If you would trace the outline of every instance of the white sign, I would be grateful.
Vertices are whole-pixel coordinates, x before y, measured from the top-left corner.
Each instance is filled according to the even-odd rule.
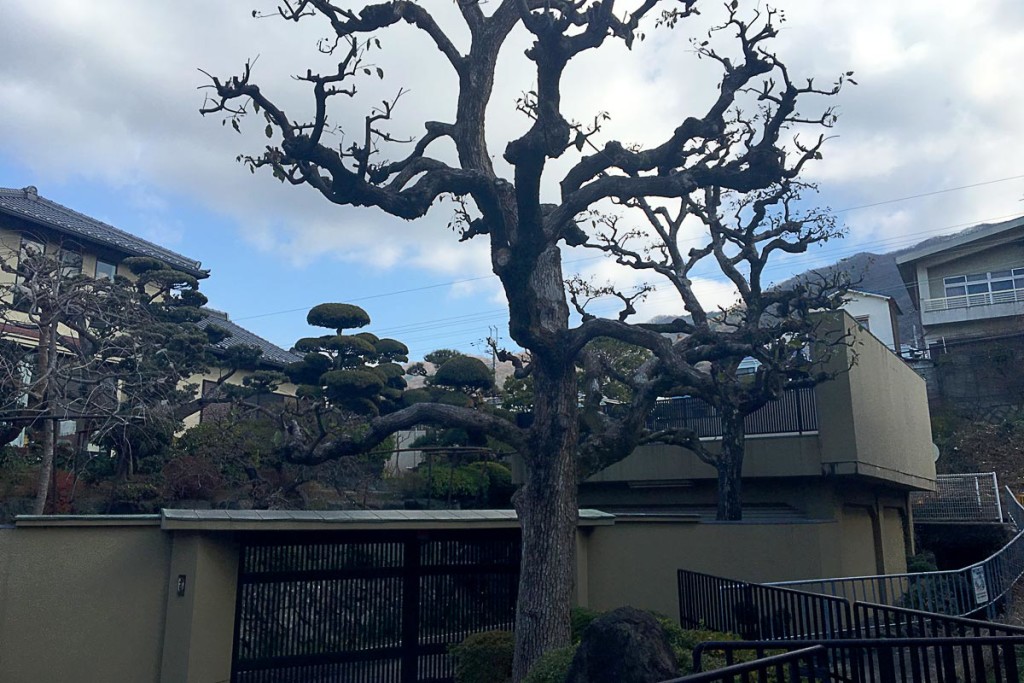
[[[972,581],[976,604],[981,605],[989,602],[989,597],[985,573],[983,567],[974,567],[971,571]]]

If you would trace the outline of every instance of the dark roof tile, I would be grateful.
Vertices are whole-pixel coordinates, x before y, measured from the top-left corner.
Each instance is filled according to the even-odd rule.
[[[249,345],[258,347],[263,353],[262,358],[274,364],[284,365],[299,361],[302,357],[279,347],[231,321],[226,318],[225,314],[211,309],[204,309],[205,317],[197,323],[199,327],[204,329],[211,324],[225,331],[230,335],[216,344],[217,348],[226,349],[239,345]]]
[[[174,267],[197,277],[205,277],[209,273],[203,270],[201,262],[189,258],[78,212],[38,195],[36,189],[30,186],[22,189],[0,188],[0,212],[15,216],[67,234],[137,256],[146,256],[158,259]]]

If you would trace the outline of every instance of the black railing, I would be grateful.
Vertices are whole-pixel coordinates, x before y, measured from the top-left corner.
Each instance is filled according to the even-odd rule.
[[[959,617],[955,617],[923,611],[877,604],[859,602],[854,604],[854,614],[858,635],[862,637],[878,638],[907,637],[941,637],[1024,636],[1024,627],[1015,626]]]
[[[752,655],[756,660],[736,666],[676,679],[674,683],[753,681],[783,683],[803,681],[842,681],[850,683],[1019,683],[1024,657],[1024,636],[811,640],[797,642],[784,640],[724,641],[702,643],[693,649],[694,669],[700,673],[707,655],[723,658],[727,665]],[[733,672],[742,667],[748,670],[758,660],[766,661],[781,650],[793,656],[799,654],[804,666],[779,669],[783,676],[772,676],[776,669],[767,669],[769,677],[738,676]],[[818,651],[812,646],[820,646],[825,652]]]
[[[678,574],[680,621],[684,627],[709,629],[737,634],[747,639],[768,638],[802,639],[811,638],[838,638],[853,635],[855,630],[850,604],[841,598],[727,579],[680,569]]]
[[[662,683],[721,683],[773,681],[775,683],[814,683],[833,680],[828,676],[827,649],[821,646],[811,646],[780,654],[763,657],[752,661],[736,664],[709,672],[701,672]]]
[[[746,417],[744,424],[746,435],[779,434],[817,432],[818,426],[814,388],[802,388],[788,391],[778,398]],[[648,428],[653,430],[672,429],[690,429],[700,438],[716,438],[722,435],[721,418],[717,408],[698,398],[686,396],[659,400],[648,420]]]

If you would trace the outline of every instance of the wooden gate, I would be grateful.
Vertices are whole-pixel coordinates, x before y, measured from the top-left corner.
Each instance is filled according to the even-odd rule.
[[[240,683],[432,683],[451,682],[454,671],[446,650],[472,632],[513,628],[520,558],[519,529],[443,531],[402,531],[264,534],[243,538],[240,556],[231,680]]]

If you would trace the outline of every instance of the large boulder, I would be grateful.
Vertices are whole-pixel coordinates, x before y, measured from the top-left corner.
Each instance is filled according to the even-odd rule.
[[[566,683],[655,683],[678,676],[678,665],[664,630],[652,615],[631,607],[623,607],[612,611],[593,621],[585,630],[569,670]]]

